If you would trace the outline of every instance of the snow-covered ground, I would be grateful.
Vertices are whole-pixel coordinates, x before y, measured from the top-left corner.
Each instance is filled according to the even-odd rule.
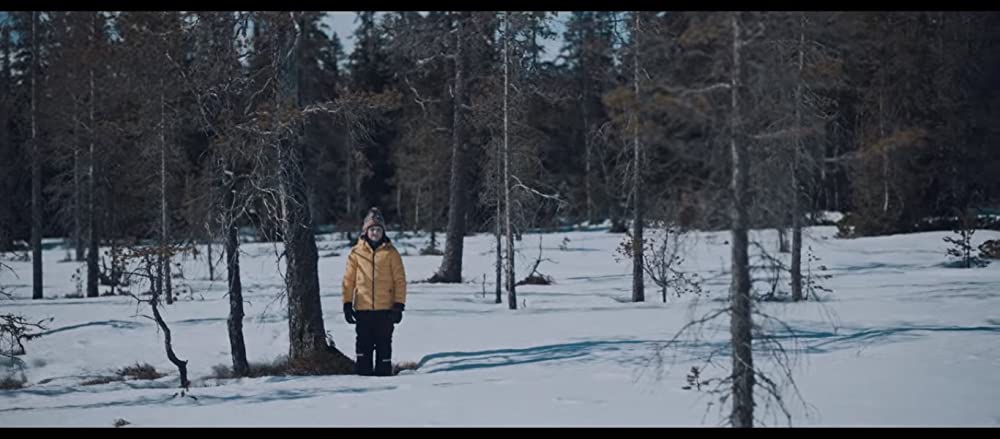
[[[164,310],[179,358],[189,361],[193,398],[174,398],[178,375],[164,354],[162,339],[147,311],[125,296],[66,299],[77,290],[72,275],[83,264],[65,261],[66,249],[45,251],[45,300],[30,301],[31,262],[9,262],[18,276],[0,271],[0,282],[16,299],[0,301],[0,313],[17,312],[31,319],[54,318],[45,335],[26,344],[24,389],[0,392],[0,426],[109,426],[120,417],[137,426],[303,426],[307,425],[422,426],[716,426],[726,420],[711,394],[683,388],[689,368],[728,340],[723,318],[663,354],[664,370],[656,369],[656,348],[690,320],[723,305],[729,282],[728,233],[697,233],[689,237],[684,269],[698,272],[709,295],[700,299],[670,297],[664,305],[653,282],[646,282],[647,303],[630,304],[631,268],[629,260],[614,261],[621,236],[597,231],[523,236],[518,277],[522,278],[537,256],[540,235],[546,259],[539,270],[556,280],[552,286],[520,286],[516,312],[494,303],[493,236],[481,235],[465,239],[464,285],[419,284],[437,269],[441,257],[416,255],[427,237],[398,240],[410,283],[407,310],[394,336],[394,361],[417,361],[421,368],[392,377],[272,377],[230,380],[207,379],[215,365],[230,363],[226,321],[228,311],[224,265],[218,265],[215,282],[209,280],[205,259],[183,261],[183,279],[175,279],[175,288],[192,291]],[[760,310],[786,321],[796,337],[777,326],[766,327],[790,349],[795,380],[805,405],[794,397],[794,388],[784,389],[793,425],[1000,426],[1000,279],[1000,263],[977,269],[948,269],[942,232],[847,240],[833,239],[833,226],[808,229],[806,244],[820,260],[809,263],[814,273],[831,275],[821,283],[834,291],[822,301],[760,304]],[[245,244],[242,262],[247,318],[244,325],[250,362],[269,362],[287,351],[287,323],[282,302],[274,300],[283,286],[273,244]],[[344,242],[330,237],[320,241],[319,267],[325,322],[339,348],[353,358],[354,328],[342,319],[339,287],[346,258]],[[81,382],[137,362],[147,362],[169,375],[154,381],[128,381],[82,387]],[[768,425],[784,425],[784,418],[761,403],[756,412]],[[776,236],[772,230],[751,235],[773,252]],[[757,291],[769,290],[765,271],[755,272]],[[765,352],[757,351],[757,363],[766,370],[775,371]],[[999,232],[980,231],[974,243],[1000,238]],[[703,377],[718,377],[727,371],[709,368]]]

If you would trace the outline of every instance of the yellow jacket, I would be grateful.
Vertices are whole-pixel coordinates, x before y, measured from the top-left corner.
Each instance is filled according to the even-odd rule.
[[[362,236],[349,253],[342,287],[343,303],[353,302],[355,311],[390,310],[394,303],[405,304],[406,294],[406,280],[401,255],[386,238],[374,251]]]

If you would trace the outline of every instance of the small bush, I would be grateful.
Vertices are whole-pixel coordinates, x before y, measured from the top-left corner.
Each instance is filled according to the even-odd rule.
[[[271,362],[251,362],[248,364],[249,370],[247,376],[252,378],[270,376],[289,376],[287,356],[280,356]],[[211,378],[222,379],[229,379],[236,378],[231,365],[225,364],[213,365]]]
[[[153,366],[146,363],[141,364],[137,363],[133,365],[125,367],[116,371],[115,374],[124,379],[129,378],[139,380],[154,380],[162,377],[166,375],[158,372]]]
[[[943,238],[944,241],[952,245],[947,251],[947,255],[957,258],[961,261],[959,267],[964,268],[981,267],[988,265],[989,261],[985,261],[973,255],[972,238],[976,231],[978,226],[978,218],[967,212],[956,210],[958,221],[955,226],[953,232],[954,236],[948,236]]]
[[[1000,240],[989,240],[982,243],[978,248],[980,253],[979,257],[983,259],[1000,259]]]
[[[130,422],[122,418],[118,418],[113,421],[113,426],[117,428],[132,424]]]
[[[837,228],[836,238],[846,239],[855,237],[855,224],[854,215],[849,212],[842,217],[840,221],[836,222],[835,225]]]
[[[515,283],[515,286],[528,285],[550,285],[554,282],[551,276],[535,274],[533,274]]]
[[[0,390],[15,390],[23,388],[27,380],[23,373],[19,373],[17,376],[12,373],[5,373],[0,379]]]

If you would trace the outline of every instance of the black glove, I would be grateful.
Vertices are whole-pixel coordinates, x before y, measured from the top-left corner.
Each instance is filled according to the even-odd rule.
[[[394,304],[391,310],[391,315],[393,323],[396,324],[400,323],[402,319],[403,311],[406,306],[402,303],[394,303]]]
[[[343,309],[346,321],[350,324],[355,324],[356,322],[355,316],[353,308],[353,304],[350,302],[348,302],[343,304]]]

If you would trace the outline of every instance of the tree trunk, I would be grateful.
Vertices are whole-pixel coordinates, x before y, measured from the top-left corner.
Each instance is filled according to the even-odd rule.
[[[163,332],[165,348],[169,361],[175,365],[179,371],[180,387],[185,390],[189,389],[190,383],[187,377],[187,361],[178,359],[175,354],[172,347],[172,338],[170,329],[162,318],[158,308],[158,292],[154,291],[154,295],[150,300],[150,304],[153,312],[155,321]]]
[[[504,160],[504,186],[506,239],[507,243],[506,278],[506,285],[508,293],[508,306],[512,311],[517,309],[516,291],[514,267],[513,237],[511,224],[510,179],[509,119],[508,97],[509,91],[509,11],[505,11],[504,48]]]
[[[89,99],[88,138],[89,144],[87,194],[88,199],[87,208],[88,247],[87,262],[87,297],[98,297],[98,246],[99,238],[96,227],[95,180],[95,142],[96,132],[94,111],[95,103],[94,60],[89,62]],[[90,35],[90,44],[92,48],[96,43],[96,33],[97,19],[96,15],[92,15],[92,23]]]
[[[82,187],[80,181],[80,166],[81,159],[80,154],[79,133],[80,127],[78,111],[78,103],[74,98],[73,123],[73,132],[74,132],[73,145],[73,239],[75,250],[75,261],[80,262],[84,260],[84,246],[82,224]]]
[[[210,225],[210,222],[206,222],[206,230],[208,234],[206,241],[206,249],[209,274],[210,281],[214,281],[214,263],[213,254],[212,246],[213,248],[213,243]],[[226,206],[227,209],[231,207],[228,203]]]
[[[345,189],[345,218],[352,219],[353,208],[352,199],[354,191],[353,174],[354,157],[351,150],[350,140],[348,140],[348,144],[346,147],[346,158]],[[349,135],[347,139],[351,139]]]
[[[644,302],[643,243],[643,227],[640,147],[639,134],[639,117],[638,113],[640,109],[639,68],[639,53],[640,47],[639,43],[640,21],[639,11],[635,11],[633,34],[634,49],[633,54],[633,79],[635,106],[632,114],[634,159],[633,168],[633,198],[634,202],[632,246],[633,256],[633,279],[632,302]]]
[[[496,239],[496,261],[495,265],[496,271],[495,303],[502,303],[502,276],[503,268],[502,247],[501,218],[501,208],[498,194],[496,214],[496,231],[495,235]]]
[[[37,31],[38,11],[31,11],[31,18],[31,97],[30,121],[31,127],[31,235],[33,282],[33,299],[43,299],[43,267],[41,241],[42,226],[41,158],[39,147],[39,139],[37,133],[37,97],[36,82],[39,69],[39,51],[37,37]]]
[[[789,246],[787,236],[787,230],[784,225],[783,219],[780,224],[776,229],[778,235],[779,247],[779,253],[789,253]],[[794,182],[794,176],[793,179]]]
[[[288,139],[282,139],[279,145],[278,164],[282,181],[283,231],[286,256],[286,288],[288,300],[289,349],[289,363],[296,366],[310,366],[329,357],[332,349],[327,345],[319,290],[317,249],[307,198],[307,187],[303,172],[305,148],[300,135],[296,130]],[[292,35],[291,44],[281,44],[291,50],[293,57],[280,52],[275,55],[284,57],[279,72],[279,91],[276,95],[276,104],[293,105],[296,109],[300,108],[301,100],[299,93],[297,64],[295,55],[299,49],[302,29],[301,16],[294,18],[295,31]],[[343,363],[330,366],[345,368]],[[279,38],[284,43],[286,38]]]
[[[399,229],[401,233],[405,229],[405,216],[402,210],[401,202],[403,189],[401,184],[396,190],[396,214],[399,219]]]
[[[591,184],[591,158],[592,154],[589,131],[589,114],[588,110],[589,88],[589,83],[584,64],[586,57],[581,55],[580,60],[581,66],[579,67],[583,78],[583,85],[581,95],[582,98],[580,104],[582,116],[582,124],[583,140],[585,156],[584,176],[585,190],[586,216],[588,225],[593,225],[593,202]]]
[[[506,181],[501,178],[501,147],[498,143],[496,154],[497,169],[496,180],[496,206],[495,223],[496,245],[496,274],[495,303],[502,303],[502,275],[503,271],[502,224],[503,219],[502,209],[503,185]],[[506,34],[505,33],[504,61],[506,63]],[[506,65],[505,63],[505,80],[506,82]],[[506,83],[505,85],[505,100],[506,98]],[[506,106],[505,108],[505,118],[506,116]],[[505,11],[505,20],[507,19]]]
[[[301,173],[301,152],[293,150],[285,159],[284,171],[286,182],[286,202],[287,214],[284,233],[287,262],[286,275],[286,286],[288,294],[289,331],[290,343],[289,360],[294,361],[308,359],[325,350],[326,346],[324,324],[322,318],[317,265],[318,258],[313,231],[305,198],[305,182]]]
[[[9,27],[0,27],[0,95],[5,96],[3,103],[0,107],[0,144],[8,146],[11,139],[9,122],[11,113],[6,96],[11,96],[12,85],[10,67],[11,63],[10,56],[10,50],[11,40]],[[13,212],[6,211],[0,217],[0,252],[5,252],[13,250],[13,225],[10,219]],[[1,169],[9,169],[10,163],[4,162]],[[10,152],[12,148],[3,148]]]
[[[462,47],[462,41],[464,37],[464,13],[460,13],[456,18],[456,31],[454,60],[453,141],[449,195],[449,204],[448,221],[444,255],[438,271],[429,281],[435,282],[456,283],[461,282],[463,248],[466,228],[466,168],[465,159],[467,147],[465,143],[463,110],[465,88],[464,83],[464,59]]]
[[[422,200],[421,198],[423,185],[418,185],[414,200],[414,212],[413,231],[415,232],[421,230],[420,215],[420,208]]]
[[[884,148],[881,154],[882,158],[882,171],[883,193],[883,212],[888,213],[890,193],[889,192],[889,163],[888,148]],[[883,141],[886,137],[884,119],[884,104],[882,91],[880,90],[878,99],[879,111],[879,142]]]
[[[234,376],[239,377],[247,376],[249,372],[243,333],[243,321],[244,315],[239,260],[238,225],[233,211],[235,203],[235,179],[232,179],[226,192],[226,205],[225,227],[226,233],[225,250],[227,261],[227,269],[228,291],[230,306],[230,312],[227,322]]]
[[[798,177],[801,150],[803,146],[802,141],[797,139],[794,147],[791,177],[792,181],[792,244],[791,271],[791,288],[793,301],[799,301],[803,299],[802,292],[801,267],[802,236],[800,196],[800,191]],[[796,127],[802,129],[802,76],[804,64],[804,48],[805,14],[800,12],[800,29],[798,53],[798,75],[795,96],[795,109]]]
[[[173,303],[172,287],[171,280],[171,260],[170,253],[168,249],[169,242],[168,227],[168,220],[166,194],[166,147],[165,124],[165,91],[162,78],[160,81],[160,153],[161,177],[160,181],[161,185],[160,190],[161,194],[161,253],[160,263],[163,268],[163,281],[165,285],[165,298],[168,305]]]
[[[739,12],[734,12],[731,17],[733,37],[732,48],[733,62],[731,76],[731,101],[732,207],[732,277],[730,295],[731,323],[732,375],[732,411],[729,422],[735,427],[753,427],[753,403],[754,371],[752,359],[752,349],[750,283],[748,253],[747,209],[745,197],[749,178],[749,166],[745,143],[741,135],[738,94],[741,73]]]
[[[508,83],[508,68],[507,64],[508,46],[507,40],[509,29],[509,11],[504,11],[503,44],[504,92],[503,110],[504,114],[504,143],[501,151],[501,145],[497,144],[496,159],[497,163],[496,222],[496,282],[495,303],[502,303],[502,273],[506,273],[502,253],[502,221],[506,218],[501,209],[503,198],[506,193],[505,186],[507,182],[505,173],[501,178],[502,170],[501,165],[506,166],[505,155],[507,143],[507,113]]]

